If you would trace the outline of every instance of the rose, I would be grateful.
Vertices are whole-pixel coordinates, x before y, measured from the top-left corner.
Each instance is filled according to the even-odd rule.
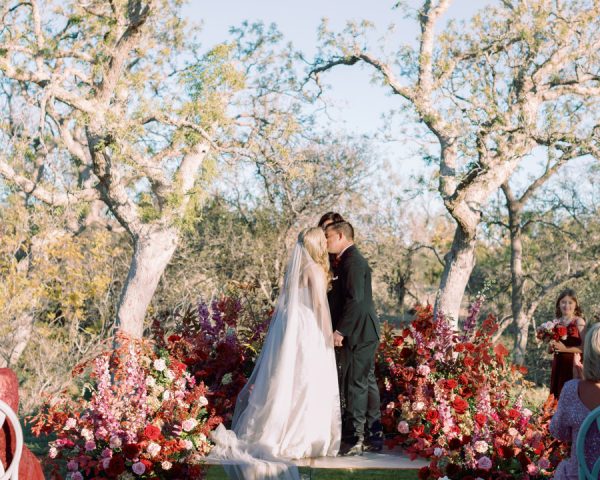
[[[123,448],[123,453],[127,459],[132,459],[136,458],[139,454],[141,450],[141,448],[139,444],[125,444]]]
[[[489,446],[487,442],[482,440],[480,440],[475,442],[473,446],[476,452],[480,453],[484,453],[488,451]]]
[[[182,423],[182,427],[183,431],[188,432],[192,431],[198,424],[197,420],[193,418],[185,419]]]
[[[208,401],[206,397],[204,396],[200,396],[198,399],[198,404],[202,407],[208,405]]]
[[[434,456],[439,457],[441,457],[443,455],[444,451],[442,448],[438,447],[437,446],[434,450]]]
[[[439,413],[438,410],[434,409],[432,409],[427,412],[426,417],[425,417],[427,421],[432,422],[432,423],[437,421],[439,417]]]
[[[162,447],[158,444],[153,442],[150,442],[146,448],[147,452],[152,456],[150,457],[155,457],[160,452],[161,448]]]
[[[161,358],[154,360],[153,365],[154,369],[160,372],[164,371],[165,370],[167,366],[165,360]]]
[[[138,475],[142,475],[146,470],[145,464],[141,462],[137,462],[132,465],[132,471]]]
[[[557,339],[565,340],[567,337],[567,329],[565,326],[559,325],[558,325],[555,330],[556,330],[556,336],[558,337]]]
[[[93,432],[86,428],[83,428],[80,433],[83,438],[89,441],[92,440],[93,440],[94,437]]]
[[[483,456],[479,458],[477,462],[477,466],[479,469],[486,470],[486,471],[491,469],[493,464],[490,458],[486,456]]]
[[[430,373],[430,369],[431,370],[429,366],[422,364],[424,365],[419,365],[416,370],[417,374],[422,376],[426,376]]]
[[[75,460],[70,460],[67,464],[67,470],[68,470],[72,472],[78,470],[79,466],[78,462]]]
[[[112,436],[110,439],[109,444],[110,448],[114,449],[116,448],[120,448],[122,445],[122,441],[120,437],[116,436]]]
[[[425,403],[421,401],[417,401],[419,402],[414,402],[412,406],[413,411],[418,412],[422,411],[425,407]]]
[[[57,457],[58,453],[58,449],[56,447],[52,447],[49,449],[48,456],[53,459]]]
[[[67,430],[75,428],[77,424],[77,422],[75,418],[69,417],[65,423],[65,425],[62,429]]]
[[[531,463],[527,465],[527,473],[530,475],[536,475],[539,473],[539,469],[535,464]]]
[[[457,414],[460,414],[465,413],[469,406],[469,405],[465,400],[458,396],[453,400],[452,405]]]
[[[122,455],[114,455],[110,460],[108,467],[108,471],[109,475],[115,476],[115,477],[121,474],[125,471],[125,461]]]
[[[161,434],[161,430],[157,426],[150,424],[145,427],[144,432],[144,436],[149,440],[157,440],[160,438]]]
[[[407,422],[405,421],[400,421],[398,424],[397,429],[399,433],[403,434],[407,434],[409,431],[409,426]]]
[[[75,472],[71,474],[71,480],[83,480],[84,477],[83,476],[80,472]]]
[[[487,417],[485,414],[481,413],[477,413],[474,415],[474,419],[478,426],[483,427],[487,422]]]
[[[86,441],[86,442],[84,447],[86,451],[91,451],[95,450],[96,447],[96,443],[92,440],[90,441]]]
[[[161,468],[166,471],[170,470],[172,467],[172,463],[166,460],[161,463]]]

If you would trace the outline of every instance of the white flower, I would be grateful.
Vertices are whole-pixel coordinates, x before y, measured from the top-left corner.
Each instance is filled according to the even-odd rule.
[[[191,440],[185,439],[184,442],[185,449],[190,450],[191,450],[195,447],[194,446]]]
[[[201,432],[198,436],[198,438],[202,443],[207,442],[207,436],[202,433]]]
[[[83,428],[80,433],[82,437],[89,441],[93,440],[94,438],[93,432],[86,428]]]
[[[391,410],[395,408],[395,403],[393,402],[389,402],[386,407],[387,410]]]
[[[160,358],[155,360],[154,359],[153,365],[154,369],[160,372],[164,371],[166,368],[166,363],[164,359]]]
[[[442,448],[438,447],[437,446],[434,450],[434,456],[439,457],[441,457],[443,455],[444,451]]]
[[[525,418],[531,417],[533,413],[530,409],[526,408],[524,408],[521,413],[522,413],[523,417],[527,417]]]
[[[193,430],[198,424],[197,420],[193,418],[185,419],[182,423],[182,428],[185,432],[189,432]]]
[[[154,377],[150,376],[149,375],[146,379],[146,385],[151,388],[155,386],[156,386],[156,381]]]
[[[174,372],[169,369],[169,370],[166,371],[165,376],[168,380],[173,381],[171,380],[175,379],[175,375]]]
[[[405,421],[400,421],[398,424],[397,429],[399,433],[403,434],[407,434],[409,431],[409,426],[407,422]]]
[[[513,427],[510,427],[508,430],[509,435],[512,435],[510,436],[515,437],[519,435],[519,434],[518,430]]]
[[[232,381],[232,374],[230,373],[228,373],[223,376],[221,381],[222,385],[227,385],[231,383]]]
[[[146,448],[147,452],[152,456],[150,457],[155,457],[159,453],[161,449],[160,445],[154,442],[150,442]]]
[[[166,471],[171,469],[172,467],[172,463],[168,461],[164,460],[161,464],[162,469]]]
[[[120,437],[116,436],[113,436],[110,438],[109,445],[111,449],[120,448],[122,445],[122,440]]]
[[[200,396],[198,400],[199,405],[202,407],[207,405],[208,404],[208,400],[204,396]]]
[[[162,395],[162,399],[165,400],[169,400],[171,396],[171,394],[169,390],[165,390]]]
[[[56,447],[52,447],[49,449],[48,456],[51,458],[56,458],[56,457],[58,454],[58,450]]]
[[[487,442],[482,440],[481,440],[474,442],[474,449],[479,453],[486,453],[489,447]]]
[[[415,412],[419,412],[425,409],[425,403],[420,401],[413,403],[412,408]]]
[[[426,365],[419,365],[416,370],[416,372],[418,375],[427,376],[430,372],[430,367]]]
[[[63,429],[66,430],[72,429],[76,427],[77,423],[76,419],[71,417],[72,418],[68,418]]]
[[[438,480],[450,480],[449,477],[445,476],[443,477],[438,477]]]

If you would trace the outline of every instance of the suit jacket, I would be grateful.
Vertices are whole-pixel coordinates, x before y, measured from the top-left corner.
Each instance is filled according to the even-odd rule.
[[[333,329],[338,331],[344,335],[345,339],[350,346],[379,340],[380,331],[378,318],[376,314],[372,297],[371,276],[371,271],[368,263],[356,247],[352,245],[343,252],[342,256],[333,270],[332,288],[328,294]]]

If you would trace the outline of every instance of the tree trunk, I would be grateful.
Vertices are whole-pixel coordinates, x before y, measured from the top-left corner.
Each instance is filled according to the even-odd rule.
[[[438,298],[436,302],[436,312],[441,312],[448,318],[452,326],[457,328],[462,298],[472,271],[475,265],[475,253],[476,237],[465,232],[461,226],[457,225],[451,249],[445,256],[445,265],[440,284],[440,290]]]
[[[9,344],[7,350],[2,352],[3,356],[0,360],[0,368],[14,368],[18,362],[23,352],[27,346],[31,337],[33,330],[33,326],[35,318],[31,311],[27,311],[21,313],[15,321],[13,326],[12,337],[9,341],[7,338],[6,344]]]
[[[134,237],[134,252],[129,272],[119,302],[117,316],[117,325],[120,331],[134,338],[141,338],[143,334],[145,314],[163,273],[171,259],[176,249],[179,236],[177,229],[171,226],[171,228],[155,229],[150,230]]]
[[[529,317],[524,310],[524,282],[522,264],[522,257],[523,253],[522,242],[522,231],[520,223],[520,211],[509,203],[509,223],[511,243],[511,307],[513,319],[517,327],[517,334],[514,344],[514,361],[521,366],[524,362],[527,348],[529,325]]]

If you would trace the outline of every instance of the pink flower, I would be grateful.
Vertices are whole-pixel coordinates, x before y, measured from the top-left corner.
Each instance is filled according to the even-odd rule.
[[[107,448],[106,448],[102,450],[101,456],[104,458],[108,458],[112,457],[113,453],[111,449]]]
[[[490,470],[492,467],[492,462],[490,458],[486,456],[483,456],[478,459],[477,463],[477,467],[483,470]]]
[[[71,480],[83,480],[84,477],[83,476],[80,472],[76,471],[78,472],[74,472],[71,476]]]
[[[144,464],[141,462],[137,462],[132,465],[132,470],[135,474],[140,475],[141,475],[145,472],[146,468]]]
[[[77,461],[75,460],[70,460],[67,464],[67,469],[72,472],[78,470],[79,465]]]
[[[70,419],[69,417],[65,423],[64,430],[74,429],[77,425],[77,423],[76,419],[71,417]]]
[[[422,364],[417,367],[416,372],[419,375],[423,376],[427,376],[430,372],[430,367],[426,365]]]
[[[399,433],[403,434],[407,434],[409,431],[409,426],[407,422],[405,421],[400,421],[398,424],[397,429]]]
[[[532,475],[536,475],[539,473],[539,469],[535,464],[531,463],[527,465],[527,470],[528,474]]]
[[[189,418],[182,422],[182,427],[183,431],[188,432],[192,431],[198,424],[197,420],[193,418]]]
[[[109,444],[110,448],[114,449],[115,448],[120,448],[122,445],[122,441],[120,437],[116,436],[111,436]]]
[[[108,469],[111,461],[111,458],[107,457],[105,458],[103,458],[101,462],[103,467],[105,470]]]
[[[96,443],[92,440],[90,441],[86,441],[85,446],[85,450],[87,451],[91,451],[95,449],[96,447]]]
[[[51,458],[56,458],[58,454],[58,450],[56,447],[52,447],[49,449],[48,456]]]

